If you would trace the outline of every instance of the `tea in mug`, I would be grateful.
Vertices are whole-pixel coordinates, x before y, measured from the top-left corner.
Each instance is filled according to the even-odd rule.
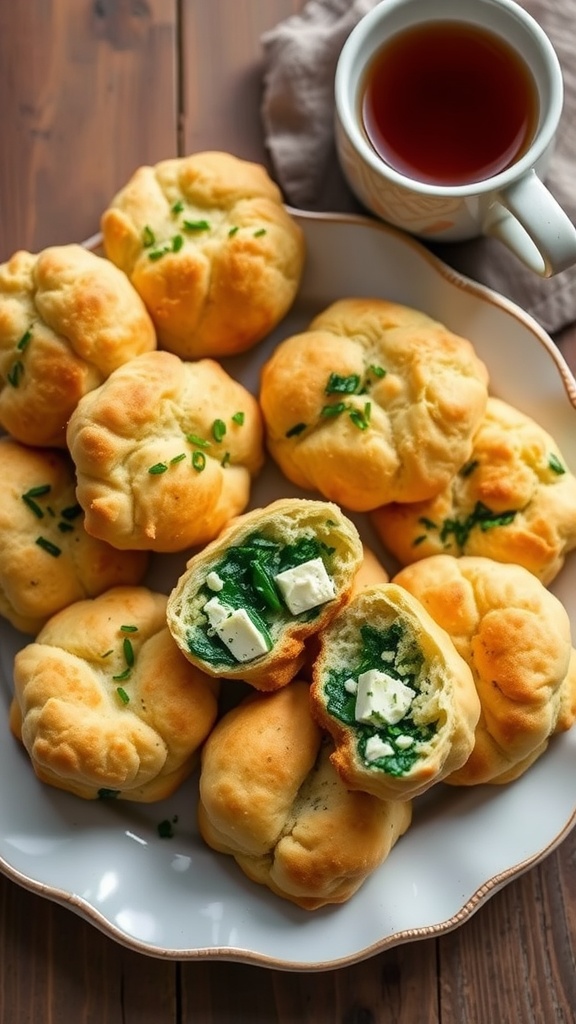
[[[480,181],[492,177],[512,164],[528,149],[538,122],[538,94],[530,69],[521,57],[505,42],[487,30],[465,22],[433,22],[402,30],[381,48],[367,69],[362,96],[362,119],[365,132],[373,148],[389,166],[408,177],[437,185],[458,185]]]

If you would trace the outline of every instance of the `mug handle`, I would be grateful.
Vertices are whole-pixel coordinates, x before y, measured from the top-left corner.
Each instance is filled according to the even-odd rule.
[[[500,191],[490,205],[484,225],[484,233],[499,239],[530,269],[542,277],[547,278],[576,263],[576,228],[535,172],[531,170],[521,178]]]

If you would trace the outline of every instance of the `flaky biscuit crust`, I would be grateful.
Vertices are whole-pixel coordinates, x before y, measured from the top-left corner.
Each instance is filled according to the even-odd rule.
[[[514,562],[527,568],[545,584],[551,583],[562,567],[567,553],[576,547],[576,479],[555,442],[546,431],[530,418],[501,400],[491,397],[488,402],[486,414],[475,436],[469,461],[438,496],[428,501],[402,505],[395,503],[383,506],[372,513],[372,522],[386,547],[404,565],[437,554],[482,556],[503,562]]]
[[[155,323],[161,346],[185,358],[216,357],[244,352],[260,340],[282,319],[295,298],[304,263],[304,234],[283,207],[281,193],[263,166],[220,152],[203,152],[139,168],[113,200],[101,219],[105,250],[110,259],[124,270],[143,299]]]
[[[287,477],[299,486],[316,491],[351,510],[366,511],[390,501],[417,501],[438,493],[470,455],[473,435],[484,413],[487,399],[487,371],[469,343],[418,311],[385,300],[350,298],[334,303],[314,319],[307,330],[282,342],[262,369],[260,399],[266,425],[269,450]],[[354,392],[345,390],[346,383],[356,386]]]
[[[376,585],[360,591],[319,636],[319,652],[313,667],[311,694],[312,711],[319,724],[331,734],[335,744],[332,763],[346,784],[352,788],[389,800],[410,800],[444,779],[466,762],[474,743],[474,731],[481,711],[470,669],[457,652],[447,632],[440,628],[420,603],[393,583]],[[417,757],[406,771],[388,768],[386,762],[370,762],[361,752],[361,735],[367,732],[387,737],[388,733],[378,727],[366,726],[336,712],[331,694],[333,673],[339,673],[343,683],[346,676],[352,675],[365,657],[362,632],[366,627],[384,632],[399,623],[407,643],[404,658],[414,642],[422,659],[412,715],[418,726],[433,726],[433,734],[427,739],[416,741]],[[339,703],[346,697],[343,692],[338,695]],[[402,719],[396,725],[402,730]],[[386,668],[381,660],[378,667]]]
[[[410,803],[393,804],[347,789],[329,762],[329,749],[310,715],[308,685],[301,681],[296,681],[274,694],[254,694],[224,716],[212,732],[203,748],[198,815],[200,831],[205,841],[217,851],[232,855],[247,876],[306,910],[347,901],[385,857],[412,820]]]
[[[87,799],[108,797],[143,802],[161,799],[171,794],[196,766],[199,749],[217,716],[217,684],[200,673],[180,655],[165,626],[165,597],[142,587],[118,587],[92,600],[75,603],[52,618],[34,641],[16,654],[14,670],[15,693],[10,725],[27,750],[36,773],[42,781]]]
[[[280,499],[262,508],[254,509],[237,518],[211,543],[190,558],[187,568],[168,597],[167,620],[169,628],[183,654],[204,671],[216,677],[243,680],[261,691],[272,691],[286,685],[299,671],[305,662],[305,644],[318,633],[348,599],[363,558],[362,544],[355,525],[332,503],[302,499]],[[191,648],[190,639],[191,632],[206,630],[207,622],[203,607],[207,600],[204,589],[206,578],[230,548],[241,547],[255,532],[284,545],[293,544],[302,538],[315,537],[327,548],[331,574],[335,587],[335,597],[320,607],[313,618],[297,618],[281,612],[268,623],[273,640],[271,651],[252,660],[232,665],[226,660],[210,660]]]
[[[67,454],[57,449],[29,448],[6,436],[0,439],[0,478],[4,481],[0,493],[0,613],[16,628],[30,634],[36,634],[51,616],[69,604],[99,594],[113,586],[139,584],[146,570],[149,559],[144,552],[120,551],[86,533],[82,511],[76,500],[74,467]]]
[[[119,548],[171,552],[206,543],[216,536],[229,519],[243,510],[248,503],[251,481],[263,464],[262,427],[259,406],[251,394],[213,361],[184,362],[171,353],[158,351],[137,358],[113,373],[103,385],[82,399],[69,421],[67,440],[78,476],[77,497],[85,513],[86,531]]]
[[[124,274],[109,261],[75,244],[47,248],[37,255],[20,251],[0,267],[0,425],[19,441],[30,445],[64,447],[67,421],[80,398],[101,383],[116,368],[135,356],[156,348],[156,331],[141,299]]]
[[[456,785],[508,782],[519,776],[545,751],[550,735],[570,728],[576,718],[576,654],[573,648],[568,615],[559,600],[526,568],[481,557],[437,555],[405,567],[394,578],[394,582],[405,588],[424,604],[429,613],[450,635],[459,652],[471,667],[482,710],[471,755],[466,763],[445,781]]]

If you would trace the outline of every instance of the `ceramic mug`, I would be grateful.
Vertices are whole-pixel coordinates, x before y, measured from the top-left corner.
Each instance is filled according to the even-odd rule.
[[[357,23],[342,48],[335,75],[336,143],[342,170],[352,190],[367,209],[393,225],[425,239],[446,242],[486,235],[497,236],[529,269],[546,278],[576,263],[576,228],[542,181],[551,155],[563,105],[563,81],[560,65],[552,44],[538,23],[513,0],[404,0],[383,0]],[[512,50],[529,71],[536,101],[532,134],[509,165],[481,179],[448,184],[437,180],[421,180],[412,170],[398,169],[379,153],[368,136],[362,106],[369,76],[384,47],[386,61],[391,39],[397,42],[400,33],[417,33],[423,28],[437,33],[453,22],[459,31],[489,35],[508,53]],[[459,88],[458,93],[465,97],[466,89]]]

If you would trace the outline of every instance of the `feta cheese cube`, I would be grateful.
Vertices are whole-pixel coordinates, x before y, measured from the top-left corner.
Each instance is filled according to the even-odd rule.
[[[208,588],[214,592],[218,592],[222,590],[224,585],[223,581],[220,577],[216,571],[212,571],[207,574],[206,579],[206,584]]]
[[[352,678],[348,678],[344,683],[344,688],[346,692],[353,695],[357,693],[358,683]]]
[[[227,606],[223,605],[218,597],[213,597],[206,602],[203,607],[204,614],[206,615],[211,626],[215,628],[225,619],[229,616],[232,610]]]
[[[366,760],[370,762],[385,757],[390,756],[394,754],[394,750],[392,746],[389,742],[383,740],[378,736],[372,736],[366,741],[365,752]]]
[[[318,557],[286,570],[276,575],[274,579],[287,606],[293,615],[297,615],[327,602],[335,597],[336,591],[333,581],[327,572],[322,559]]]
[[[365,723],[377,724],[395,724],[403,718],[409,709],[416,692],[399,680],[378,669],[373,669],[361,674],[358,678],[358,687],[355,708],[355,716],[357,721]]]
[[[229,614],[227,618],[215,626],[215,632],[226,645],[238,662],[246,662],[267,653],[270,648],[267,638],[257,629],[245,609],[236,609]]]
[[[395,739],[396,747],[400,750],[405,750],[410,748],[414,743],[414,738],[408,735],[400,735]]]

